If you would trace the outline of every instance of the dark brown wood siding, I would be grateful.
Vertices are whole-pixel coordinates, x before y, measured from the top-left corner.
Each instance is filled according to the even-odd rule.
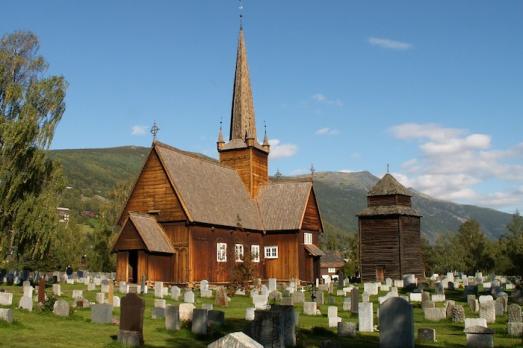
[[[362,281],[376,281],[376,269],[384,267],[385,271],[385,277],[389,277],[395,279],[400,279],[401,274],[400,267],[400,252],[399,219],[396,217],[372,217],[366,218],[360,217],[359,223],[360,253],[360,264]]]
[[[145,245],[142,239],[138,233],[136,229],[130,220],[129,220],[123,228],[114,246],[114,250],[142,250],[146,249]]]
[[[116,280],[121,281],[127,281],[128,279],[127,268],[128,270],[128,252],[126,251],[117,252],[116,278]]]
[[[167,221],[182,221],[187,219],[181,204],[172,187],[165,171],[154,149],[150,154],[129,198],[119,222],[120,226],[127,216],[129,211],[146,213],[150,211],[159,211],[157,218],[158,222]]]
[[[401,266],[402,274],[415,274],[419,277],[424,277],[424,267],[423,258],[421,250],[420,227],[420,217],[404,216],[400,216],[401,242],[401,252],[402,256],[401,261]]]

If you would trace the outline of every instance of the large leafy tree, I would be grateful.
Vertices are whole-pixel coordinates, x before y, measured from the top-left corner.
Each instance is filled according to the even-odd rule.
[[[507,226],[507,233],[500,239],[499,244],[500,259],[503,260],[503,272],[510,275],[518,275],[523,276],[523,218],[518,211],[513,216],[511,221]]]
[[[3,36],[0,40],[0,239],[1,246],[0,258],[4,260],[9,253],[21,259],[41,259],[46,253],[57,227],[57,211],[58,196],[63,186],[63,178],[60,167],[46,156],[46,151],[51,143],[55,129],[65,111],[65,99],[66,82],[62,76],[48,76],[46,72],[48,67],[43,57],[38,54],[39,44],[37,37],[31,32],[17,32]]]

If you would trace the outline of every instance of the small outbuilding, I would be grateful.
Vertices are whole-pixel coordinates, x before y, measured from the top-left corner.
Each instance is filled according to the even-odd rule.
[[[424,278],[424,265],[422,257],[420,232],[421,215],[412,207],[411,192],[403,186],[391,175],[387,173],[369,192],[367,198],[368,207],[358,214],[359,226],[359,252],[361,277],[362,281],[382,281],[386,278],[399,279],[406,274],[414,274],[419,278]]]

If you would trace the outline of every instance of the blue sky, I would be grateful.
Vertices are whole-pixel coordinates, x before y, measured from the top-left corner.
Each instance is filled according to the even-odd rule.
[[[318,171],[350,171],[367,170],[381,176],[390,162],[392,172],[405,184],[439,198],[491,207],[511,212],[523,208],[523,42],[523,1],[390,1],[301,1],[251,0],[244,3],[245,31],[259,136],[262,136],[264,119],[274,145],[270,170],[291,174],[307,172],[312,162]],[[13,1],[2,4],[1,34],[18,30],[31,30],[40,37],[42,53],[50,64],[49,73],[64,75],[68,81],[67,110],[56,132],[52,148],[83,148],[134,145],[149,146],[152,140],[148,130],[155,119],[161,128],[158,139],[177,147],[216,156],[215,143],[220,117],[228,130],[238,27],[238,1],[99,1],[79,2],[57,1]]]

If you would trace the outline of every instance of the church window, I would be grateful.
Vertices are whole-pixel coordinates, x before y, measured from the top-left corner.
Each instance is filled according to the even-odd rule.
[[[251,258],[252,262],[260,262],[260,246],[258,245],[252,245],[251,248]]]
[[[278,246],[268,246],[266,247],[265,248],[265,258],[269,259],[273,259],[278,258]]]
[[[227,260],[227,244],[225,243],[217,243],[217,262],[226,262]]]
[[[243,262],[244,254],[244,246],[241,244],[235,244],[235,261],[238,262]]]
[[[313,244],[312,239],[312,233],[304,233],[304,244],[308,245]]]

